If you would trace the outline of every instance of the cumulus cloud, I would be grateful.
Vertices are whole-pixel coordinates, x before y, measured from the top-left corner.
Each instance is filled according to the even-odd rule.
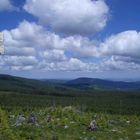
[[[63,50],[49,50],[45,51],[41,53],[41,57],[45,58],[47,61],[62,61],[66,60],[66,57]]]
[[[5,53],[12,56],[34,56],[35,54],[36,53],[34,48],[24,47],[19,48],[21,47],[14,47],[11,46],[7,48],[6,46]]]
[[[98,70],[98,66],[96,64],[90,63],[85,63],[80,60],[76,58],[71,58],[65,61],[59,62],[53,62],[49,63],[45,61],[41,62],[39,66],[42,70],[53,71],[65,71],[69,72],[74,71],[84,71],[89,72]]]
[[[15,9],[13,8],[15,7],[11,4],[10,0],[0,0],[0,11],[11,10]]]
[[[100,67],[100,70],[105,71],[119,71],[117,70],[122,71],[140,71],[140,63],[134,63],[136,62],[132,60],[132,59],[124,57],[123,58],[121,57],[111,56],[109,59],[105,60],[102,62],[101,63],[99,67]]]
[[[20,70],[31,70],[31,69],[51,71],[99,71],[122,70],[140,70],[140,59],[139,61],[140,53],[139,55],[140,47],[140,33],[135,31],[126,31],[112,36],[108,38],[103,42],[101,43],[79,35],[64,37],[62,37],[54,33],[47,30],[44,27],[33,22],[24,21],[19,24],[17,28],[11,30],[7,30],[3,31],[5,38],[5,51],[6,55],[0,57],[0,67],[3,67],[3,69]]]
[[[93,34],[102,30],[106,25],[108,18],[109,12],[109,8],[107,5],[104,0],[50,0],[26,0],[26,4],[24,5],[24,9],[31,14],[39,18],[40,22],[41,23],[50,29],[56,32],[67,34],[80,34],[84,35],[89,34]]]
[[[134,30],[128,30],[130,31],[126,31],[116,34],[117,35],[113,35],[108,38],[102,43],[101,43],[99,48],[98,49],[98,54],[100,54],[100,56],[109,57],[109,58],[102,62],[101,66],[106,69],[109,70],[135,70],[139,71],[140,69],[140,59],[139,61],[140,55],[140,32],[138,32]]]
[[[0,57],[0,66],[4,68],[3,69],[18,70],[29,70],[29,68],[31,69],[35,67],[33,66],[36,66],[38,62],[38,60],[33,56],[27,56],[29,57],[25,56],[7,56],[3,57]]]
[[[31,65],[35,65],[37,62],[36,58],[32,56],[27,57],[23,56],[12,56],[10,57],[8,56],[4,58],[6,64],[10,65],[14,66],[12,65],[17,66],[26,66],[24,65],[28,66]]]
[[[140,57],[140,32],[135,31],[131,30],[130,31],[126,31],[115,35],[113,35],[107,39],[106,40],[105,42],[101,44],[102,53],[105,54],[115,55],[124,56],[136,57]]]
[[[94,42],[89,40],[88,38],[83,37],[79,36],[61,37],[60,36],[48,31],[43,27],[32,22],[31,23],[27,21],[22,21],[24,22],[20,23],[18,27],[9,31],[7,30],[4,31],[5,41],[4,46],[5,44],[5,54],[7,54],[3,57],[0,57],[1,62],[0,65],[5,67],[9,66],[7,67],[13,70],[27,70],[36,68],[40,69],[63,70],[69,71],[72,70],[72,71],[76,70],[78,71],[87,70],[91,69],[89,65],[91,65],[84,62],[83,62],[79,59],[84,56],[87,56],[88,52],[90,57],[91,54],[91,49],[90,52],[88,48],[86,51],[86,48],[89,44],[89,48],[93,49],[93,53],[95,51],[94,48],[95,50]]]
[[[99,56],[99,52],[100,54],[98,47],[96,47],[100,44],[98,43],[94,40],[90,40],[89,38],[80,36],[71,36],[73,37],[68,37],[67,39],[69,42],[67,49],[74,57],[79,58],[86,58],[95,57]]]

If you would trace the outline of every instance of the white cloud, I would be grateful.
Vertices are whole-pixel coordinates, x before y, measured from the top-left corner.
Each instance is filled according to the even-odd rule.
[[[106,40],[105,42],[101,44],[101,50],[103,54],[112,55],[126,56],[127,58],[127,56],[132,57],[140,57],[140,32],[135,31],[131,30],[130,31],[126,31],[115,35],[113,35],[107,39]]]
[[[0,0],[0,11],[11,10],[15,9],[13,8],[15,7],[11,4],[10,0]]]
[[[62,61],[66,60],[66,57],[63,50],[49,50],[45,51],[41,53],[41,57],[45,58],[47,62],[48,61],[55,61],[53,62],[58,61]]]
[[[139,61],[140,53],[139,55],[140,47],[140,33],[135,31],[128,31],[117,34],[112,36],[108,38],[102,43],[97,42],[93,40],[88,39],[87,37],[77,36],[62,37],[54,33],[48,31],[43,27],[35,23],[31,23],[26,21],[24,21],[16,28],[8,31],[8,30],[3,31],[5,38],[5,43],[4,43],[6,51],[5,50],[5,55],[0,57],[0,67],[3,67],[3,69],[22,70],[29,70],[33,69],[53,71],[100,71],[123,70],[136,70],[136,69],[140,70],[140,59]],[[98,60],[94,59],[98,56]]]
[[[9,47],[5,49],[5,53],[9,55],[14,56],[14,55],[17,56],[34,56],[36,53],[34,48],[24,47],[15,47],[9,46]]]
[[[7,30],[3,31],[4,33],[5,41],[4,46],[5,44],[5,56],[0,58],[1,62],[1,64],[0,64],[13,70],[27,70],[37,68],[41,69],[45,67],[45,69],[58,70],[64,70],[68,71],[73,70],[71,71],[77,70],[75,71],[82,70],[88,70],[90,69],[89,64],[87,64],[81,61],[80,58],[89,54],[89,56],[93,54],[89,51],[90,49],[85,50],[87,49],[86,48],[89,44],[89,48],[93,49],[93,52],[95,47],[93,41],[91,41],[87,38],[79,36],[72,36],[63,38],[58,35],[55,34],[48,31],[46,31],[46,29],[39,25],[25,21],[21,22],[18,27],[9,31]],[[75,58],[72,57],[74,56]]]
[[[100,66],[100,70],[105,71],[119,71],[117,70],[122,71],[140,71],[140,63],[136,63],[128,58],[124,57],[123,58],[121,57],[117,57],[116,59],[116,56],[112,56],[112,57],[108,59],[103,61],[100,65],[99,68]]]
[[[100,69],[109,70],[125,70],[130,71],[135,70],[140,71],[140,59],[139,61],[140,55],[140,32],[134,31],[136,30],[128,30],[130,31],[126,31],[116,34],[117,35],[113,35],[108,38],[102,43],[101,43],[99,48],[97,48],[97,51],[100,57],[103,56],[104,56],[105,60],[101,62],[101,64]]]
[[[81,35],[89,34],[93,34],[102,30],[106,25],[106,23],[108,19],[109,12],[109,8],[106,3],[102,0],[50,0],[27,0],[25,6],[24,4],[24,9],[28,12],[39,18],[40,22],[53,30],[53,31],[68,34],[83,34]]]
[[[103,62],[102,63],[102,69],[103,67],[109,70],[129,70],[135,70],[139,71],[140,69],[140,59],[139,61],[140,55],[140,32],[138,32],[134,30],[128,30],[130,31],[125,31],[112,36],[106,39],[105,42],[101,43],[99,48],[98,49],[98,54],[100,54],[100,56],[109,57],[111,57]]]
[[[91,40],[86,37],[78,36],[72,36],[67,38],[67,42],[69,42],[68,45],[67,49],[74,57],[79,58],[85,58],[96,57],[98,56],[100,52],[98,51],[98,47],[97,47],[99,43],[98,44],[95,40]]]
[[[29,66],[23,66],[25,67],[21,66],[13,66],[12,65],[11,70],[16,71],[22,71],[20,70],[24,71],[28,71],[33,69],[35,68],[31,65]]]
[[[59,62],[53,62],[49,63],[45,61],[44,61],[41,63],[40,63],[39,67],[44,70],[53,71],[68,71],[66,72],[75,71],[84,71],[88,72],[91,71],[96,71],[98,68],[98,66],[92,63],[85,63],[80,60],[76,58],[70,58],[70,59],[65,61]]]
[[[84,63],[78,59],[74,58],[71,58],[68,62],[58,63],[57,64],[57,68],[61,69],[59,70],[68,71],[80,71],[85,70],[86,72],[86,68],[87,68],[85,63]]]
[[[27,56],[29,57],[25,56],[6,56],[2,59],[4,59],[4,64],[10,66],[26,66],[33,65],[37,64],[38,61],[37,60],[34,56]]]
[[[39,18],[39,23],[30,22],[26,21],[21,22],[17,28],[11,30],[7,30],[3,31],[5,38],[5,43],[4,41],[6,55],[0,57],[0,68],[4,69],[19,70],[29,70],[34,69],[38,70],[53,71],[93,71],[140,71],[140,32],[133,30],[126,31],[113,35],[109,37],[103,42],[99,42],[92,39],[92,40],[87,37],[81,35],[93,34],[102,30],[105,26],[108,19],[109,9],[104,0],[51,0],[53,1],[45,0],[27,0],[25,6],[24,4],[24,9],[28,12]],[[14,8],[8,0],[0,0],[0,11],[7,10],[11,10]],[[69,34],[69,36],[64,35],[55,33],[60,33]]]

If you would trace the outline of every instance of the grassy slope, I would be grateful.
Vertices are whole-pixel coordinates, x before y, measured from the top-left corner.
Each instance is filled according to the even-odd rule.
[[[25,79],[21,79],[17,77],[14,77],[16,79],[11,79],[12,77],[8,77],[10,79],[6,79],[0,80],[0,107],[3,109],[0,109],[0,125],[2,124],[0,136],[1,136],[2,140],[12,140],[12,138],[19,140],[25,140],[29,139],[36,140],[91,140],[95,139],[99,140],[135,140],[140,139],[140,131],[139,127],[140,121],[140,94],[136,92],[107,91],[91,90],[84,91],[72,89],[70,89],[63,87],[58,87],[51,85],[51,86],[46,83],[34,80]],[[37,115],[39,123],[39,127],[31,126],[25,122],[22,126],[18,127],[13,127],[12,124],[16,121],[16,117],[11,119],[7,117],[10,115],[14,115],[16,116],[20,113],[25,114],[26,120],[31,112],[35,112]],[[94,132],[89,132],[85,130],[90,121],[96,117],[98,125],[98,131]],[[50,123],[45,122],[48,115],[51,115],[54,121]],[[72,106],[72,109],[67,109],[66,110],[67,106]],[[109,124],[107,123],[113,120],[113,123]],[[67,129],[63,128],[68,125]]]
[[[66,106],[70,105],[79,106],[84,106],[83,108],[94,111],[99,112],[119,113],[130,114],[140,114],[140,108],[139,110],[140,102],[140,94],[137,92],[127,92],[115,91],[93,90],[88,90],[84,91],[76,89],[68,88],[62,86],[50,85],[47,82],[22,78],[10,76],[8,75],[0,75],[0,105],[3,106],[9,106],[33,107],[40,107],[56,105]]]
[[[91,111],[87,112],[88,111],[82,111],[78,108],[74,107],[54,107],[45,107],[43,108],[35,108],[31,110],[26,110],[22,108],[14,108],[8,111],[4,111],[9,115],[13,115],[17,116],[20,113],[24,114],[26,119],[27,119],[30,114],[32,111],[37,115],[38,121],[39,126],[29,125],[26,120],[22,126],[17,127],[11,126],[15,123],[16,117],[7,119],[9,123],[8,129],[5,133],[13,132],[12,135],[14,135],[19,140],[23,139],[24,140],[32,139],[33,140],[138,140],[140,137],[140,128],[139,130],[140,117],[136,115],[113,115],[105,113],[96,113]],[[90,122],[90,121],[95,118],[96,118],[97,123],[98,127],[97,131],[95,131],[91,132],[86,130],[87,127]],[[53,121],[52,121],[48,123],[46,119],[48,115],[51,115]],[[7,139],[4,140],[13,140],[9,138]]]
[[[96,112],[101,112],[105,113],[107,112],[113,114],[140,114],[140,94],[132,93],[121,93],[115,92],[117,93],[107,92],[109,93],[99,92],[100,91],[89,94],[81,94],[74,96],[52,95],[31,95],[15,93],[0,92],[0,106],[2,106],[5,108],[21,107],[24,108],[32,108],[36,107],[37,108],[49,107],[54,105],[57,106],[68,106],[70,105],[77,106],[83,110],[88,111],[88,110]]]

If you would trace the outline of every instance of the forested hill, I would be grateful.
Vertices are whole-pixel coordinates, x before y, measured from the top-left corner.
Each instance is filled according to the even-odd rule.
[[[80,78],[73,80],[65,81],[57,80],[57,82],[48,80],[40,80],[30,79],[18,77],[7,75],[0,75],[0,90],[3,91],[12,91],[28,93],[35,94],[47,94],[54,93],[52,94],[61,93],[67,93],[71,91],[72,92],[76,91],[75,92],[88,89],[89,90],[94,90],[98,89],[107,90],[109,89],[114,90],[139,90],[140,88],[140,82],[124,82],[118,81],[120,82],[99,79],[91,78]]]
[[[56,83],[54,84],[48,80],[40,80],[30,79],[19,77],[8,75],[0,75],[0,91],[7,91],[19,93],[30,94],[39,94],[44,95],[48,94],[55,95],[60,95],[61,93],[61,97],[63,95],[76,94],[78,90],[74,89],[73,88],[64,86],[59,83],[57,85]]]
[[[7,91],[14,91],[18,92],[31,93],[35,94],[36,92],[40,92],[41,94],[41,91],[46,90],[50,90],[53,88],[46,82],[44,82],[37,80],[30,79],[18,77],[7,75],[0,75],[0,90]]]
[[[105,89],[110,89],[125,90],[139,90],[140,88],[140,82],[129,82],[117,81],[113,81],[105,80],[94,78],[80,78],[72,80],[71,80],[64,84],[67,86],[69,86],[77,88],[81,88],[85,89],[90,88],[94,88],[98,89],[96,88]]]

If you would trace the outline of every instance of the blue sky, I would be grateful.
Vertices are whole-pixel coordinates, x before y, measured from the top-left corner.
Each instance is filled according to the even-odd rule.
[[[99,33],[99,34],[103,36],[103,38],[112,34],[121,32],[125,30],[130,30],[130,29],[139,31],[140,27],[139,25],[140,21],[140,18],[138,13],[140,13],[140,9],[139,4],[140,6],[140,1],[138,0],[128,0],[124,1],[120,0],[106,0],[106,2],[110,8],[111,17],[110,18],[107,25],[103,31]],[[22,9],[23,5],[24,5],[26,0],[11,0],[11,3],[15,4],[13,5],[19,7],[20,7],[21,11],[20,12],[14,11],[6,11],[0,12],[0,29],[1,31],[4,29],[11,29],[17,27],[17,25],[25,19],[29,21],[37,21],[37,18],[26,12]]]
[[[5,51],[5,55],[0,56],[0,73],[10,74],[27,77],[36,78],[74,78],[83,76],[87,77],[110,78],[121,78],[119,79],[128,78],[140,78],[139,72],[140,70],[140,31],[139,33],[140,25],[140,15],[139,17],[140,9],[140,0],[98,0],[94,1],[88,0],[53,0],[53,3],[49,0],[35,0],[37,1],[29,0],[2,0],[0,3],[0,31],[4,33],[5,41],[4,39]]]

